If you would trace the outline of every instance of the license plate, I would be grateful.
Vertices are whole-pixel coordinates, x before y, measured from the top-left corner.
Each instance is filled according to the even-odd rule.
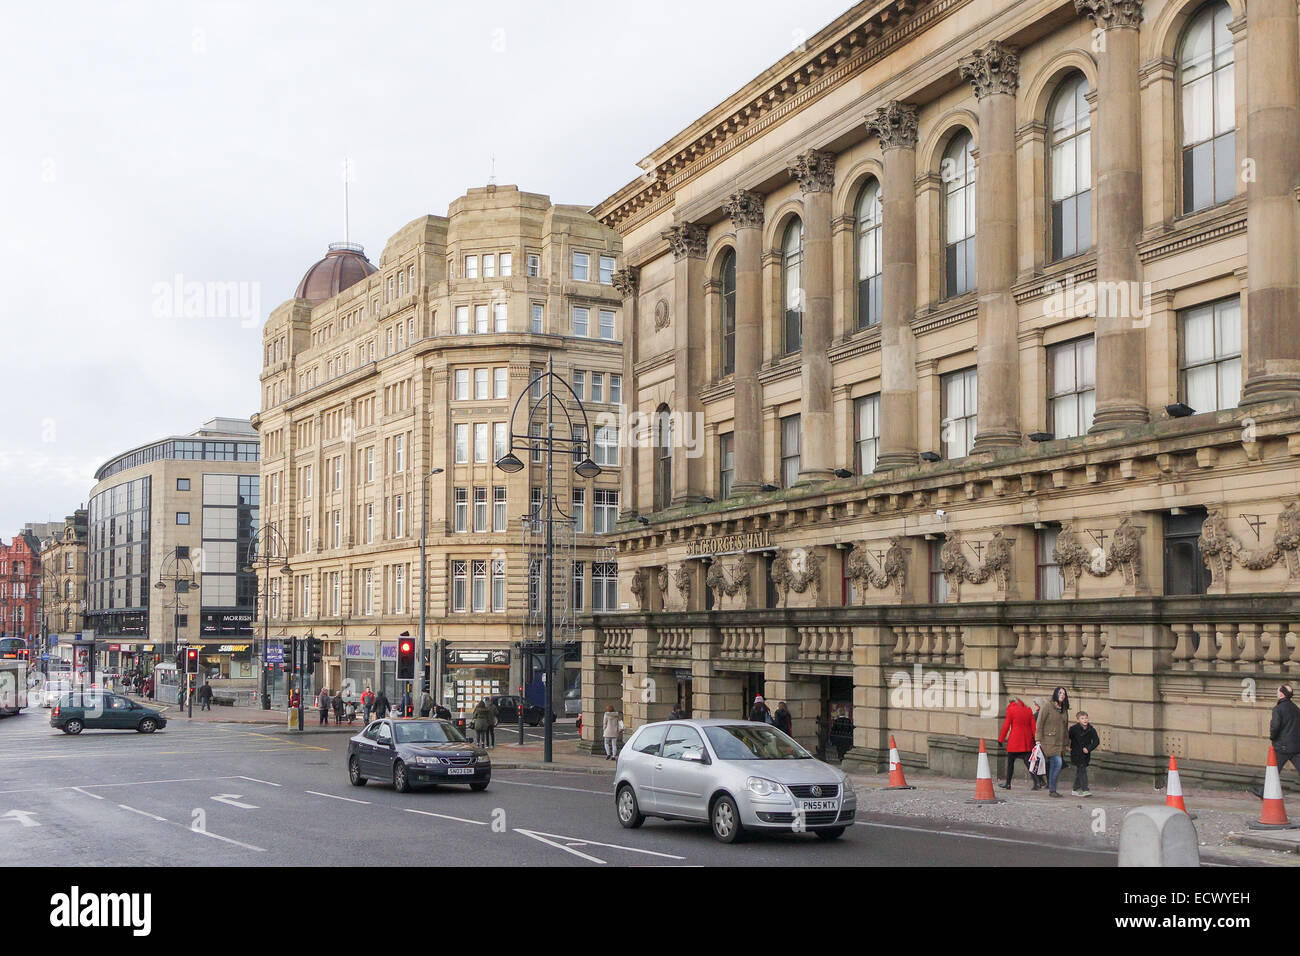
[[[821,800],[801,800],[800,805],[801,809],[806,812],[838,810],[838,801],[834,799],[823,799]]]
[[[452,767],[448,768],[448,775],[472,775],[475,771],[475,769],[471,767]]]

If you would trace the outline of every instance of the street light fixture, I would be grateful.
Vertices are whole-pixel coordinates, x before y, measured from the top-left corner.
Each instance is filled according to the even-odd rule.
[[[573,469],[579,476],[589,479],[599,476],[601,469],[586,452],[593,435],[583,401],[567,382],[553,371],[553,358],[548,358],[546,371],[533,380],[515,401],[510,418],[509,449],[496,463],[496,467],[508,474],[516,473],[525,466],[513,452],[517,449],[535,451],[544,446],[546,471],[545,504],[544,572],[539,597],[543,602],[544,670],[544,762],[551,763],[553,758],[553,666],[554,622],[553,594],[554,582],[554,458],[557,445],[567,447],[573,456],[582,455],[582,459]],[[531,426],[539,411],[545,406],[545,427],[542,435],[522,434],[515,431],[514,424],[520,403],[530,392],[539,395],[529,406],[526,425]],[[575,435],[574,422],[563,400],[556,397],[556,381],[570,395],[582,417],[584,428],[581,439]],[[555,434],[555,410],[557,405],[568,423],[568,437],[560,437]]]
[[[427,560],[426,555],[428,496],[428,483],[434,476],[443,473],[444,469],[438,466],[425,475],[422,484],[420,547],[421,569],[420,602],[420,617],[416,653],[416,665],[419,670],[418,682],[421,692],[430,690],[424,670],[425,636],[427,609]],[[418,695],[413,694],[411,698],[415,699]]]
[[[259,685],[259,700],[263,710],[270,710],[270,698],[267,692],[267,674],[269,669],[266,654],[269,641],[269,600],[271,588],[270,568],[273,552],[280,564],[279,573],[286,576],[293,572],[288,562],[288,543],[272,523],[260,526],[249,543],[245,564],[241,571],[248,574],[255,574],[259,556],[265,572],[265,579],[260,588],[263,605],[263,632],[260,653],[254,655],[259,665],[260,676]],[[259,542],[262,550],[258,552]]]

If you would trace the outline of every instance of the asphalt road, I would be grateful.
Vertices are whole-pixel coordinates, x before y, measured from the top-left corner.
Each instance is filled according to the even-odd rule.
[[[501,769],[483,794],[456,787],[402,795],[385,785],[350,786],[345,769],[346,734],[321,734],[293,737],[262,726],[187,723],[182,717],[154,736],[94,730],[72,738],[48,727],[47,712],[39,709],[0,720],[0,865],[122,866],[437,865],[565,866],[676,865],[898,866],[903,865],[1114,865],[1114,854],[1037,846],[1032,841],[860,822],[838,841],[825,843],[808,834],[767,835],[732,847],[716,843],[707,826],[651,821],[635,832],[619,827],[607,775]]]

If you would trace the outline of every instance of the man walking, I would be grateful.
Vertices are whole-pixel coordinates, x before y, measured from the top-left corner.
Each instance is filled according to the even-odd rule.
[[[364,723],[369,724],[372,710],[374,706],[375,696],[368,684],[361,697],[361,701],[363,710],[363,719]]]
[[[1273,708],[1270,726],[1270,738],[1276,758],[1279,775],[1289,761],[1300,772],[1300,709],[1293,701],[1294,690],[1291,684],[1282,684],[1277,691],[1277,702]],[[1249,791],[1258,798],[1263,799],[1263,788],[1249,787]]]
[[[200,703],[200,711],[210,711],[213,692],[210,683],[205,682],[198,692],[198,699]]]
[[[319,725],[323,726],[328,725],[328,718],[331,707],[331,699],[328,688],[323,688],[317,700],[319,712]]]
[[[500,713],[498,705],[490,698],[487,702],[487,706],[489,714],[489,722],[487,736],[489,747],[495,747],[495,728],[500,719]],[[523,706],[521,701],[518,706]]]

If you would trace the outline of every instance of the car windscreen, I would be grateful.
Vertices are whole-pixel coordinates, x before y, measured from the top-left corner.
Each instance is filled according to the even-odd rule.
[[[394,724],[396,742],[400,744],[463,742],[466,738],[452,725],[440,722],[417,722],[413,723],[399,722]]]
[[[765,760],[812,759],[812,755],[783,732],[772,726],[752,724],[705,726],[705,734],[720,760]]]

